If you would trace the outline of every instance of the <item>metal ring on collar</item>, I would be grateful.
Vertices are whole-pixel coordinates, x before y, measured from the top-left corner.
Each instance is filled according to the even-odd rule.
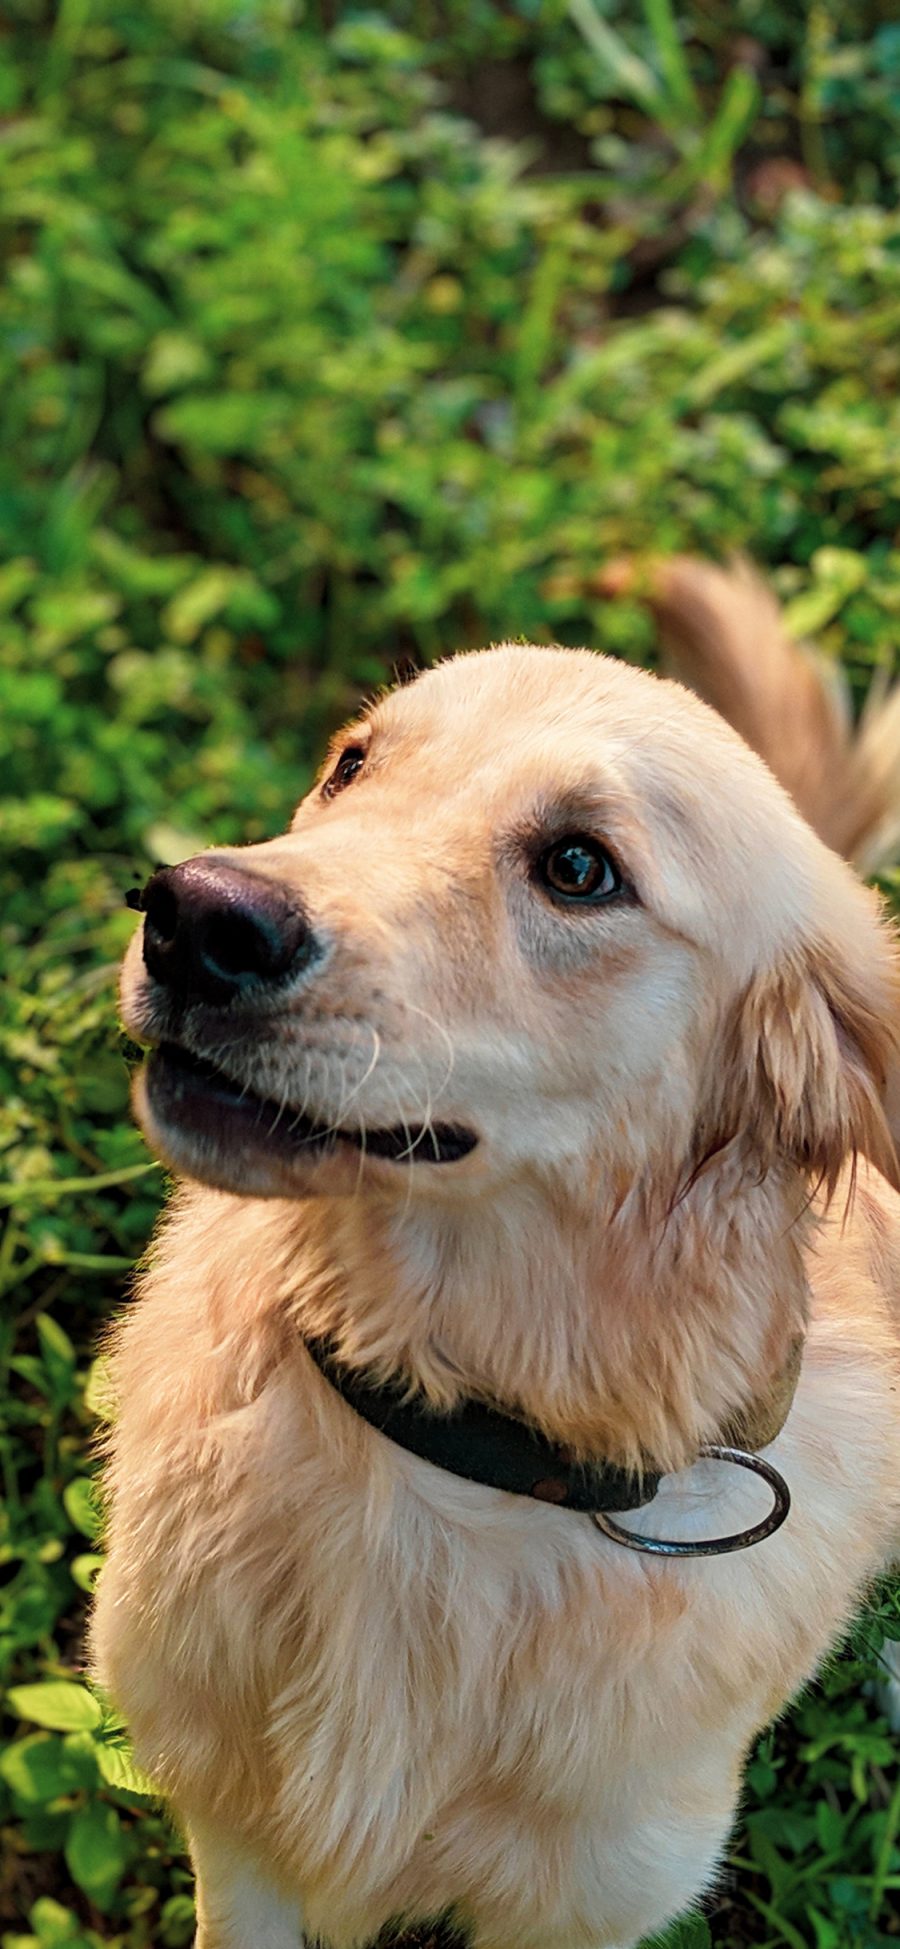
[[[612,1540],[636,1551],[671,1557],[698,1557],[719,1555],[750,1547],[776,1532],[784,1522],[789,1512],[791,1501],[789,1489],[783,1477],[771,1464],[746,1451],[728,1446],[712,1444],[701,1447],[698,1459],[722,1461],[752,1471],[764,1479],[772,1491],[774,1504],[767,1516],[755,1525],[723,1537],[705,1540],[680,1542],[673,1540],[644,1536],[624,1528],[606,1512],[592,1512],[592,1519],[599,1529]]]

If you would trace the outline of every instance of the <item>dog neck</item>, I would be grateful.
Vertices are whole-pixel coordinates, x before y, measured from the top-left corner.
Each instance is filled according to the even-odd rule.
[[[803,1251],[815,1223],[798,1177],[775,1170],[748,1189],[745,1161],[731,1154],[709,1168],[675,1207],[663,1211],[636,1183],[613,1209],[591,1209],[576,1187],[520,1182],[461,1210],[420,1200],[399,1210],[374,1197],[310,1203],[303,1279],[288,1299],[297,1327],[306,1336],[330,1335],[340,1359],[383,1380],[406,1380],[436,1406],[451,1407],[466,1398],[496,1403],[584,1457],[601,1455],[627,1469],[649,1460],[663,1472],[687,1466],[702,1443],[729,1436],[758,1447],[774,1436],[789,1402],[808,1311]],[[726,1196],[729,1178],[740,1181],[740,1195]],[[310,1246],[318,1273],[308,1277]]]

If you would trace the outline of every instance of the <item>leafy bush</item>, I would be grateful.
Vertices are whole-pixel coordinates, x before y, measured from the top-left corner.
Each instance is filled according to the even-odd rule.
[[[387,13],[330,8],[322,19],[283,0],[168,0],[14,1],[0,44],[5,438],[0,455],[2,953],[10,979],[0,1048],[3,1239],[0,1654],[11,1736],[0,1761],[2,1949],[187,1943],[192,1932],[191,1883],[177,1840],[131,1765],[121,1735],[81,1684],[83,1606],[99,1560],[89,1483],[91,1422],[103,1403],[95,1336],[149,1230],[162,1187],[127,1113],[127,1079],[114,1031],[114,967],[133,924],[119,904],[125,887],[202,843],[258,838],[284,824],[325,731],[402,655],[423,657],[503,635],[592,643],[633,659],[653,658],[652,632],[637,604],[603,599],[599,570],[621,552],[747,548],[773,571],[798,629],[814,629],[861,685],[892,658],[900,596],[900,222],[894,209],[900,147],[900,30],[877,5],[790,8],[781,0],[738,0],[728,11],[687,0],[677,21],[665,0],[509,0],[396,0]],[[900,1807],[884,1728],[859,1696],[859,1657],[847,1655],[758,1751],[733,1872],[711,1914],[675,1932],[680,1949],[775,1944],[857,1949],[896,1939]]]

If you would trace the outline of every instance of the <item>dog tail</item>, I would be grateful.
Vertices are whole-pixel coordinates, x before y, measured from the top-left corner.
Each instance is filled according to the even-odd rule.
[[[867,875],[897,859],[900,848],[900,684],[892,688],[877,675],[858,724],[854,728],[849,688],[842,669],[808,646],[792,640],[773,594],[748,564],[740,561],[725,569],[693,558],[677,556],[650,566],[645,580],[635,564],[613,564],[603,578],[609,594],[627,588],[646,597],[657,619],[664,656],[671,670],[723,716],[763,758],[821,838]]]

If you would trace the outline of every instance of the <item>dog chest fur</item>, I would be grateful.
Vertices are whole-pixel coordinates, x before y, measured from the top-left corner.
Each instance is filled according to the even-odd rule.
[[[877,1236],[864,1197],[847,1227],[826,1224],[814,1251],[813,1322],[801,1385],[789,1422],[770,1454],[791,1482],[795,1508],[783,1532],[746,1556],[680,1565],[636,1559],[600,1537],[586,1517],[514,1499],[444,1475],[391,1446],[353,1416],[309,1362],[282,1303],[285,1265],[297,1276],[296,1246],[286,1238],[279,1268],[274,1210],[200,1193],[218,1249],[205,1249],[194,1197],[189,1217],[168,1224],[142,1296],[115,1331],[115,1369],[123,1407],[111,1443],[112,1528],[93,1629],[94,1666],[128,1716],[139,1758],[189,1821],[194,1807],[251,1848],[284,1891],[300,1895],[307,1926],[341,1949],[368,1940],[391,1916],[455,1911],[489,1949],[619,1949],[656,1927],[712,1873],[727,1835],[747,1741],[815,1666],[896,1533],[900,1456],[889,1328],[873,1277],[897,1231],[897,1199],[879,1185]],[[732,1526],[728,1499],[718,1495],[707,1517],[712,1529]]]

